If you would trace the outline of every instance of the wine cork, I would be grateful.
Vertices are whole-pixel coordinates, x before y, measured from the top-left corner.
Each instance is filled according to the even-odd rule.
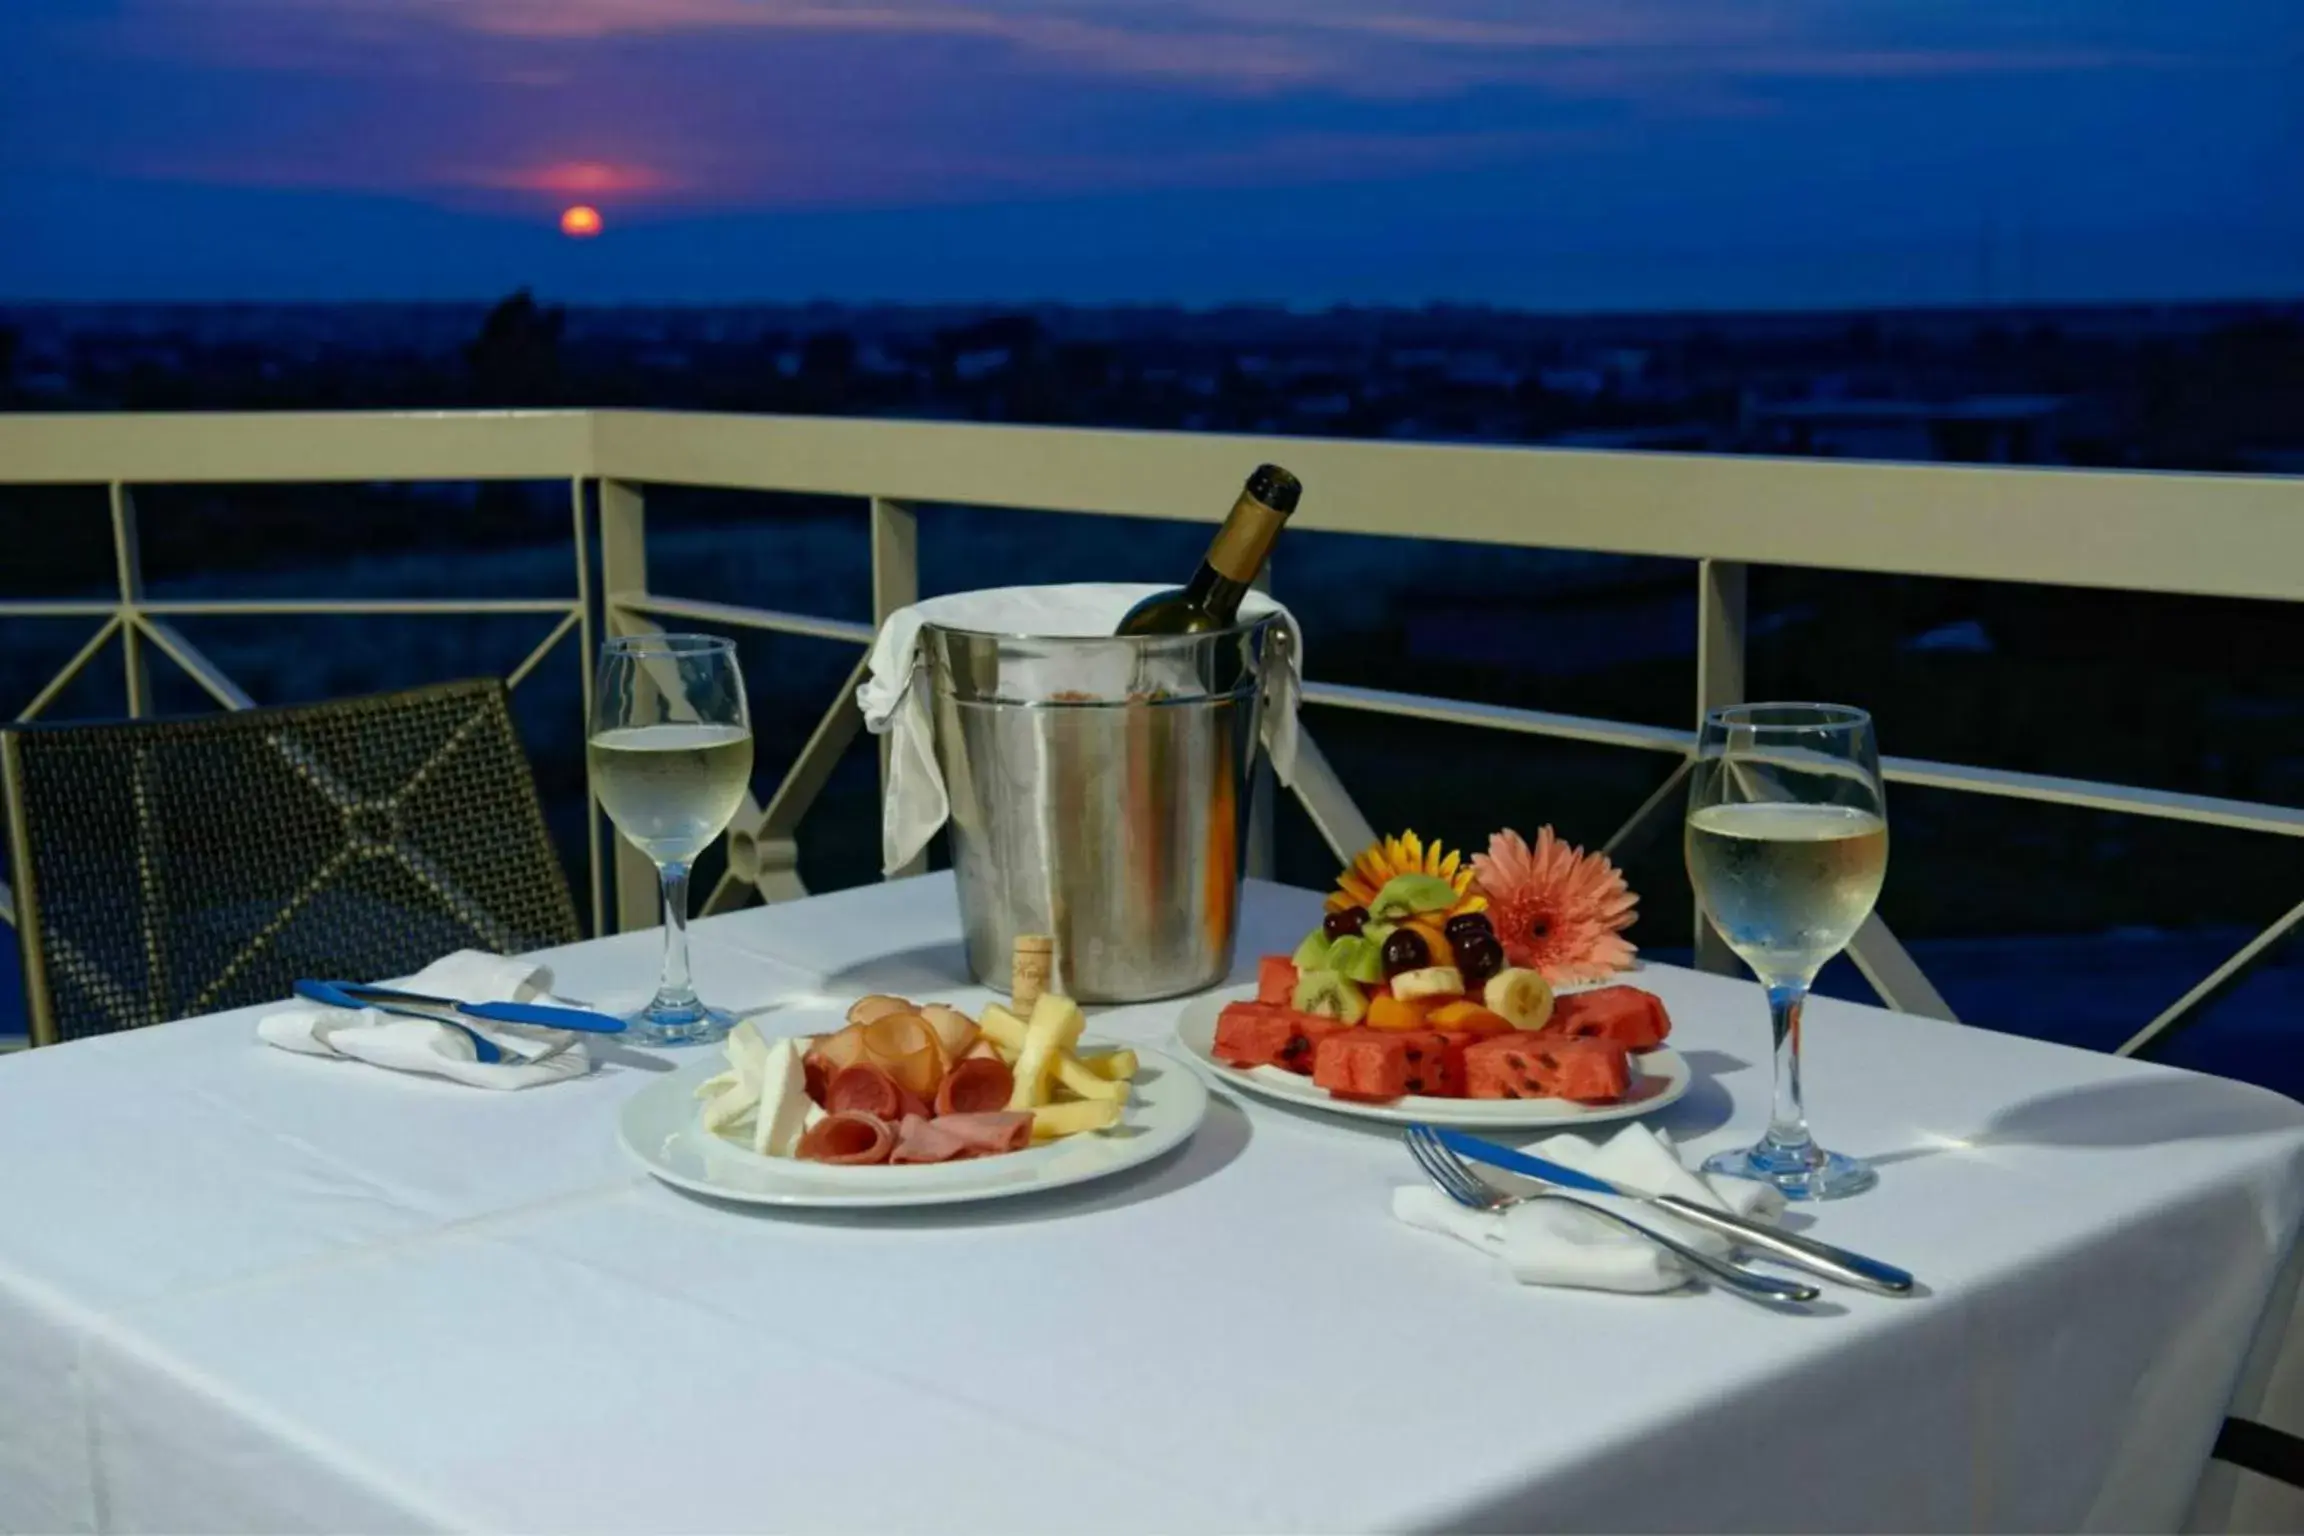
[[[1027,1017],[1041,995],[1048,990],[1052,979],[1054,939],[1046,935],[1018,935],[1012,943],[1012,1008],[1019,1017]]]

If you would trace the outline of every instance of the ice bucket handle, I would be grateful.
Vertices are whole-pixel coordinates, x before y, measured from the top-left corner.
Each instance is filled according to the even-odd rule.
[[[1262,707],[1269,708],[1279,701],[1278,687],[1291,674],[1293,635],[1285,623],[1272,623],[1258,659],[1259,687]]]

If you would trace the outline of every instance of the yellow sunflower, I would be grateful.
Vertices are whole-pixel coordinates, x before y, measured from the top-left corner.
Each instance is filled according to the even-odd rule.
[[[1446,850],[1437,841],[1427,845],[1414,831],[1405,831],[1397,837],[1381,839],[1359,855],[1338,879],[1337,888],[1325,898],[1328,911],[1370,906],[1379,890],[1398,874],[1420,873],[1449,881],[1458,893],[1458,900],[1443,913],[1425,914],[1436,923],[1444,923],[1447,917],[1486,909],[1488,898],[1472,890],[1473,867],[1458,852]]]

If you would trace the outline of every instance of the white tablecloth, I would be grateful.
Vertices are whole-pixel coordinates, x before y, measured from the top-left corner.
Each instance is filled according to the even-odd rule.
[[[1820,1234],[1914,1267],[1930,1294],[1902,1303],[1836,1290],[1822,1316],[1776,1316],[1723,1295],[1637,1298],[1516,1288],[1475,1255],[1391,1221],[1386,1191],[1412,1171],[1392,1138],[1321,1116],[1220,1097],[1201,1135],[1167,1162],[1042,1200],[909,1217],[755,1214],[685,1198],[633,1171],[613,1142],[614,1106],[647,1077],[632,1063],[533,1093],[494,1095],[261,1049],[239,1013],[0,1060],[0,1527],[12,1530],[656,1530],[2169,1529],[2180,1521],[2304,1198],[2304,1108],[2251,1088],[1854,1006],[1818,1002],[1808,1012],[1811,1098],[1826,1139],[1881,1162],[1880,1189],[1819,1213]],[[966,999],[950,881],[937,876],[699,923],[699,983],[724,1004],[877,989]],[[1702,1150],[1751,1138],[1766,1110],[1765,1024],[1757,991],[1745,983],[1653,968],[1702,1083],[1662,1121]],[[636,933],[550,955],[565,994],[596,1001],[644,991],[656,936]],[[1241,955],[1292,945],[1315,911],[1308,894],[1255,886]],[[1162,1004],[1103,1012],[1100,1032],[1157,1044],[1176,1011]]]

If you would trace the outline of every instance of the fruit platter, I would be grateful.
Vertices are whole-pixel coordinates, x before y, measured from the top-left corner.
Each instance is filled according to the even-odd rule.
[[[1087,1040],[1080,1007],[1064,996],[1041,992],[967,1012],[949,1005],[874,995],[831,1009],[779,1009],[769,1032],[745,1020],[725,1040],[724,1059],[704,1062],[653,1083],[627,1100],[619,1129],[627,1152],[658,1179],[697,1193],[754,1204],[853,1208],[930,1205],[1040,1192],[1114,1173],[1158,1157],[1188,1138],[1206,1112],[1207,1091],[1194,1073],[1162,1053]],[[795,1029],[812,1015],[824,1018],[821,1030]]]
[[[1547,828],[1533,851],[1513,833],[1499,834],[1487,856],[1467,861],[1410,833],[1378,843],[1348,868],[1326,900],[1322,922],[1289,954],[1260,957],[1256,987],[1231,989],[1194,1002],[1178,1029],[1184,1048],[1220,1079],[1271,1097],[1365,1118],[1497,1126],[1541,1126],[1622,1118],[1652,1111],[1679,1098],[1690,1084],[1688,1064],[1665,1045],[1672,1024],[1662,999],[1639,987],[1605,980],[1633,954],[1619,936],[1633,902],[1606,861],[1557,844]],[[1539,944],[1580,922],[1591,930],[1575,948]],[[1484,875],[1503,892],[1500,905],[1483,886]]]

